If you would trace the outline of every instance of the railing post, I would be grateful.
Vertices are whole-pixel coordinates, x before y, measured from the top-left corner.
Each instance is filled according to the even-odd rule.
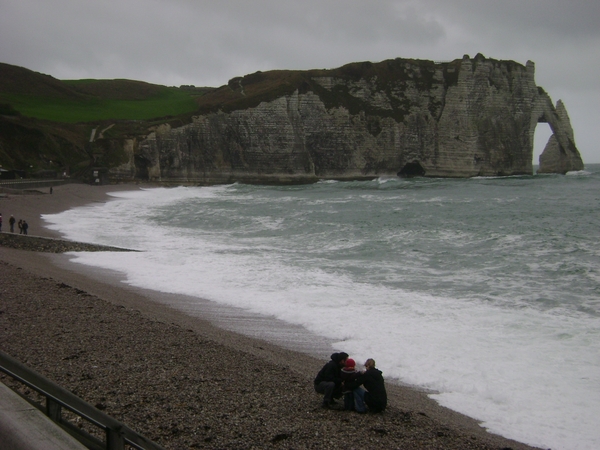
[[[46,397],[46,415],[55,422],[61,423],[62,410],[62,406],[49,397]]]
[[[123,436],[118,430],[107,428],[106,431],[106,436],[107,450],[124,450],[125,446],[125,441]]]

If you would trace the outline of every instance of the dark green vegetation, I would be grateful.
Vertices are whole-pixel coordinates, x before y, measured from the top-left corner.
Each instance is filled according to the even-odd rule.
[[[255,73],[231,79],[227,84],[217,88],[197,88],[193,86],[170,87],[129,80],[96,80],[92,79],[63,81],[23,68],[0,63],[0,164],[3,169],[15,170],[30,176],[54,176],[67,172],[71,177],[87,178],[93,170],[113,168],[128,161],[122,146],[126,139],[141,140],[158,125],[167,123],[174,127],[189,123],[194,115],[227,112],[254,107],[262,102],[271,101],[294,92],[305,93],[311,91],[319,96],[327,108],[344,107],[353,115],[364,111],[369,119],[369,130],[374,134],[379,133],[379,120],[386,116],[402,122],[410,106],[410,101],[399,87],[411,85],[420,90],[429,90],[435,84],[448,86],[456,83],[461,60],[441,63],[443,79],[435,79],[434,74],[439,65],[431,61],[398,58],[377,63],[366,62],[352,63],[336,69],[317,69],[305,71],[279,70]],[[352,94],[347,85],[362,80],[375,81],[377,90],[386,92],[392,100],[392,109],[379,110]],[[321,77],[331,77],[351,82],[327,90],[317,81]],[[434,117],[440,105],[431,104],[430,108]]]
[[[57,122],[75,123],[108,120],[146,120],[159,117],[174,116],[193,112],[197,109],[196,99],[210,89],[206,88],[182,88],[161,86],[138,81],[124,80],[96,80],[92,79],[61,81],[49,76],[30,71],[22,68],[0,63],[0,103],[11,107],[23,116]]]
[[[25,116],[47,120],[72,123],[114,119],[119,120],[127,119],[136,120],[145,120],[163,116],[171,116],[195,111],[196,105],[194,100],[190,95],[175,88],[165,88],[159,90],[147,98],[136,100],[107,98],[98,96],[88,96],[81,98],[66,98],[40,97],[28,95],[7,95],[2,99]],[[93,80],[89,84],[95,84]]]

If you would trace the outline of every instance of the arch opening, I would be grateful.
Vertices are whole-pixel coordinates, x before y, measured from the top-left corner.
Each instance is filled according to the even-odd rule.
[[[540,156],[544,150],[546,145],[553,133],[553,132],[550,126],[547,122],[539,122],[535,128],[533,144],[533,167],[539,167],[539,160]]]

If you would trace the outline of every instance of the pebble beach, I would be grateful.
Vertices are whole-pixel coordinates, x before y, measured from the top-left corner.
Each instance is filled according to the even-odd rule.
[[[158,293],[126,287],[114,274],[87,273],[69,262],[65,252],[107,250],[98,246],[61,240],[59,233],[46,229],[40,216],[94,203],[110,201],[109,192],[152,187],[132,184],[100,186],[67,184],[54,187],[52,195],[48,189],[24,191],[0,191],[0,211],[3,221],[0,249],[0,349],[131,428],[168,449],[252,449],[267,448],[298,449],[326,448],[337,449],[529,449],[534,448],[489,433],[474,420],[440,406],[418,389],[388,381],[389,404],[385,413],[361,415],[336,408],[322,410],[320,396],[313,391],[314,375],[337,348],[319,355],[296,351],[218,327],[208,317],[191,317],[157,300]],[[8,233],[8,220],[11,214],[29,223],[29,236]],[[22,392],[27,390],[2,374],[0,381]]]

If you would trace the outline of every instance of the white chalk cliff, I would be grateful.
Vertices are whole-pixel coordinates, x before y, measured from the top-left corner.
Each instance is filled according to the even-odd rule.
[[[494,60],[478,55],[442,63],[429,61],[396,59],[377,63],[354,63],[338,69],[298,72],[258,73],[235,79],[205,98],[212,105],[190,123],[179,127],[164,124],[136,143],[129,173],[133,177],[166,182],[201,184],[239,181],[265,183],[310,182],[325,178],[360,179],[394,175],[444,177],[502,176],[533,173],[533,138],[537,123],[548,123],[553,133],[540,159],[539,172],[563,173],[584,168],[566,110],[561,101],[554,106],[548,94],[536,85],[534,64]],[[227,107],[221,107],[215,98],[228,98]]]

